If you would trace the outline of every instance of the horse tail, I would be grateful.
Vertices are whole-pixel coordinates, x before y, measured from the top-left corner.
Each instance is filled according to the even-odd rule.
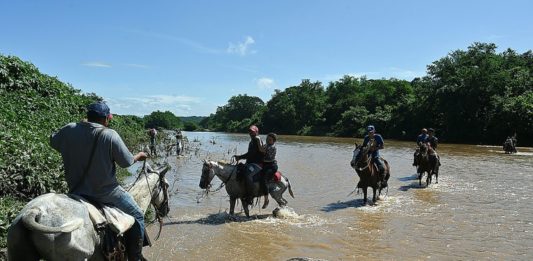
[[[37,208],[32,208],[22,216],[22,221],[28,229],[40,232],[47,233],[69,233],[77,229],[82,226],[84,222],[81,218],[74,218],[74,220],[68,222],[59,227],[54,227],[48,226],[38,223],[36,219],[41,215],[41,211]]]
[[[286,176],[285,179],[286,180],[288,184],[289,193],[293,199],[294,197],[295,199],[292,189],[291,184],[288,178]]]

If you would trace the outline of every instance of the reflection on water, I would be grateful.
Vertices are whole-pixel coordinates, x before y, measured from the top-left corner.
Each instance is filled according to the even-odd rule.
[[[296,199],[284,194],[291,208],[283,218],[272,218],[272,210],[277,207],[274,201],[264,210],[257,206],[251,210],[252,218],[247,220],[242,212],[235,217],[228,216],[229,200],[224,189],[197,202],[203,158],[230,160],[231,155],[246,152],[248,136],[217,133],[186,133],[194,149],[185,157],[166,159],[174,167],[167,177],[175,187],[172,191],[170,219],[166,220],[161,239],[144,252],[149,260],[284,260],[295,257],[306,257],[331,260],[374,259],[405,259],[409,260],[434,259],[462,260],[466,259],[533,260],[533,216],[531,188],[533,184],[533,148],[519,148],[519,155],[502,154],[499,147],[444,144],[439,145],[442,164],[439,175],[439,184],[432,184],[425,189],[425,177],[420,188],[412,162],[414,143],[387,141],[382,154],[389,162],[392,168],[388,194],[375,204],[363,205],[362,193],[353,192],[358,179],[350,165],[354,140],[341,138],[284,136],[279,137],[277,157],[281,171],[291,180]],[[149,233],[153,236],[157,231],[157,226],[150,226]],[[239,204],[235,211],[242,211]]]

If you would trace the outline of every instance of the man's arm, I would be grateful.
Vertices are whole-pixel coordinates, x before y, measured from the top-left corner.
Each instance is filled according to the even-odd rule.
[[[120,167],[125,168],[130,166],[137,160],[135,159],[141,160],[142,156],[138,154],[134,157],[128,149],[123,141],[116,131],[107,128],[106,132],[109,132],[109,135],[112,135],[111,139],[112,153],[112,158]]]

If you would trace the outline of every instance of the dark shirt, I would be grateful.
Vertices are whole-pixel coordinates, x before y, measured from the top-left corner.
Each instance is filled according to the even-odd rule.
[[[260,146],[262,146],[262,142],[260,138],[261,137],[255,136],[249,143],[248,152],[240,156],[239,157],[239,158],[246,159],[246,164],[253,163],[259,164],[263,162],[263,159],[264,155],[259,149]]]
[[[382,136],[379,134],[374,134],[374,136],[373,138],[376,144],[373,144],[376,146],[376,150],[377,150],[381,149],[384,145],[384,142]],[[370,138],[367,134],[364,138],[363,145],[363,146],[367,146],[371,139]]]
[[[428,135],[423,133],[419,135],[418,136],[416,140],[417,144],[424,142],[425,142],[426,138],[427,140]]]
[[[430,137],[428,136],[426,140],[424,141],[429,143],[430,143],[430,144],[433,149],[437,149],[438,143],[438,138],[434,136]]]

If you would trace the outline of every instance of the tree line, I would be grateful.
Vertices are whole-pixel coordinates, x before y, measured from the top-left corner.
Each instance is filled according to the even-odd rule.
[[[447,142],[478,144],[501,144],[507,136],[516,134],[520,145],[525,146],[533,145],[533,55],[531,50],[521,54],[511,49],[498,53],[496,44],[490,43],[474,43],[465,50],[455,50],[427,66],[427,75],[409,81],[396,79],[368,79],[364,77],[345,76],[324,86],[322,82],[305,79],[298,85],[275,91],[270,100],[266,102],[257,97],[244,94],[231,97],[226,105],[218,107],[216,111],[200,123],[203,127],[217,131],[246,132],[249,125],[256,124],[265,132],[273,131],[282,134],[343,136],[344,137],[361,137],[365,132],[365,125],[374,124],[378,131],[387,138],[413,140],[423,126],[435,128],[440,139]]]

